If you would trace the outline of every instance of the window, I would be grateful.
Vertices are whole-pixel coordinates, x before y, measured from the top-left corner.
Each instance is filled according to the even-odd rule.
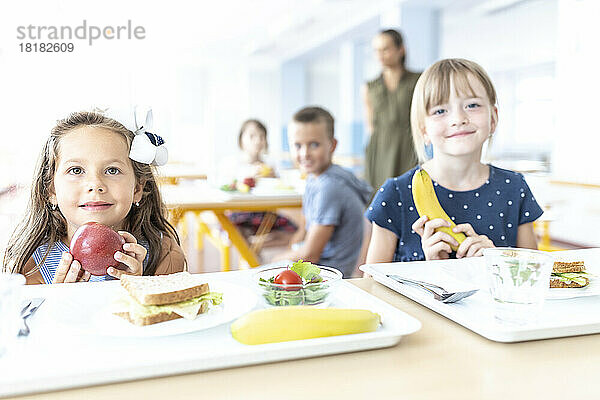
[[[489,159],[510,161],[519,160],[537,161],[544,164],[544,170],[548,165],[556,134],[555,101],[555,82],[554,63],[544,64],[497,73],[492,76],[498,95],[499,122],[497,130],[489,151]]]

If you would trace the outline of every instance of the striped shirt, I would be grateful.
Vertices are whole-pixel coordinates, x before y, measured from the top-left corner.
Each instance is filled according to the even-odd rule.
[[[39,266],[39,270],[46,284],[51,284],[62,256],[62,252],[69,252],[69,247],[60,241],[55,243],[51,248],[46,259],[42,262],[48,248],[48,244],[41,245],[34,251],[33,256],[36,265]],[[91,275],[89,281],[94,282],[117,279],[107,274],[103,276],[97,276]],[[146,248],[147,253],[143,263],[144,270],[146,268],[149,256],[149,243],[145,240],[140,240],[139,244]]]

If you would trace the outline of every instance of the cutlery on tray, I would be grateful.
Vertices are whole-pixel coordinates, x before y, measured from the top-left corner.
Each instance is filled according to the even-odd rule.
[[[18,336],[26,336],[30,334],[30,329],[27,323],[27,319],[31,317],[37,310],[45,300],[44,298],[33,298],[33,299],[26,301],[24,306],[21,312],[21,316],[23,323],[21,328],[19,331]]]
[[[390,278],[400,283],[423,289],[434,295],[435,300],[441,301],[445,303],[453,303],[463,299],[472,295],[478,291],[477,289],[466,291],[450,292],[440,286],[430,283],[406,278],[396,275],[386,275]]]

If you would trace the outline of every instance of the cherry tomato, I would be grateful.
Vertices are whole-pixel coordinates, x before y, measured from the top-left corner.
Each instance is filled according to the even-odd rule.
[[[277,275],[274,280],[274,284],[289,285],[302,285],[302,278],[295,272],[289,269],[286,269]],[[283,289],[290,291],[300,290],[300,287],[291,287]]]

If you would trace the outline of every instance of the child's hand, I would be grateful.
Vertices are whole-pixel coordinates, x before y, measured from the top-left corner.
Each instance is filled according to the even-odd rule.
[[[483,248],[491,248],[495,247],[492,241],[486,235],[478,235],[470,224],[466,223],[464,224],[460,224],[453,228],[453,232],[463,232],[467,237],[460,245],[457,250],[456,255],[457,258],[479,256],[483,256]]]
[[[91,274],[81,268],[81,264],[77,260],[73,260],[73,256],[68,252],[63,252],[55,273],[52,283],[61,283],[84,282],[89,281]]]
[[[251,176],[255,178],[261,177],[262,165],[264,164],[260,163],[255,163],[257,164],[253,164],[251,168]]]
[[[458,246],[458,242],[449,234],[441,231],[435,231],[436,228],[443,227],[450,227],[450,223],[444,219],[438,218],[430,221],[427,216],[422,216],[412,224],[412,229],[421,236],[421,241],[422,247],[426,260],[448,259],[450,254],[452,251],[451,245]]]
[[[143,264],[147,251],[142,245],[138,244],[136,238],[128,232],[124,231],[117,232],[124,238],[126,242],[123,246],[125,253],[121,252],[116,252],[114,256],[115,260],[116,260],[128,267],[126,270],[121,270],[112,267],[108,268],[107,273],[116,278],[120,278],[122,274],[137,275],[142,275],[143,271]]]

